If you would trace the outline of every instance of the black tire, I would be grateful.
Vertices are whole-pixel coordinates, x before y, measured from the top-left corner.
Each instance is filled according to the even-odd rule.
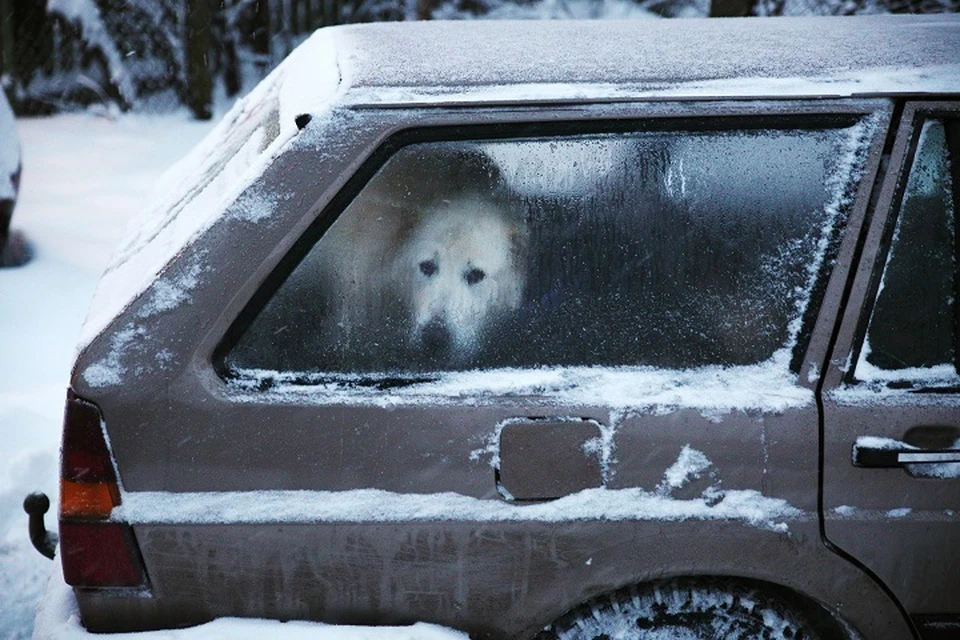
[[[760,639],[815,640],[846,640],[852,638],[842,625],[821,606],[781,587],[764,583],[707,578],[703,579],[671,579],[622,590],[596,599],[572,610],[538,634],[535,640],[756,640]]]

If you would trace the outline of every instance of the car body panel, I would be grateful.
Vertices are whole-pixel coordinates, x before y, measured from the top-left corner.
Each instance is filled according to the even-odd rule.
[[[719,574],[767,579],[842,607],[844,619],[854,621],[867,638],[910,636],[903,619],[863,605],[865,593],[874,602],[884,602],[885,594],[865,575],[850,571],[846,563],[817,542],[817,523],[790,521],[791,536],[757,529],[737,530],[718,522],[608,522],[600,545],[591,523],[479,523],[409,524],[249,525],[139,526],[135,531],[156,585],[178,585],[171,593],[158,586],[154,598],[112,600],[79,591],[78,600],[88,625],[110,627],[136,620],[178,620],[195,624],[219,615],[313,619],[348,624],[406,624],[414,621],[411,611],[426,620],[463,630],[478,638],[528,637],[565,612],[568,603],[607,592],[612,584],[625,585],[663,577],[660,566],[677,567],[672,573],[703,574],[703,558],[737,558],[736,562],[713,566]],[[741,553],[744,546],[753,550],[748,559]],[[656,564],[645,554],[656,549]]]

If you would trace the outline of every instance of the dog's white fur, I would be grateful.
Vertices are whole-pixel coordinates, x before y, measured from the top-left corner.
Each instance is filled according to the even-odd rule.
[[[520,308],[525,282],[522,262],[523,230],[518,218],[492,199],[473,193],[437,200],[418,208],[377,186],[375,179],[328,231],[305,264],[313,263],[311,277],[322,283],[328,301],[326,331],[332,344],[378,332],[384,335],[394,335],[416,349],[428,331],[447,332],[453,359],[470,357],[480,345],[483,332],[504,313]]]
[[[517,309],[520,305],[524,286],[524,271],[518,263],[518,228],[498,209],[474,196],[440,202],[429,209],[411,231],[400,250],[394,268],[414,320],[414,337],[420,336],[432,325],[447,331],[455,347],[468,353],[473,351],[487,326],[505,312]],[[430,265],[426,273],[423,265]]]

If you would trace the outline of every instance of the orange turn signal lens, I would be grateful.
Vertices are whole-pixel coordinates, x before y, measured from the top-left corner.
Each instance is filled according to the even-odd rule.
[[[109,482],[81,483],[63,479],[61,479],[61,494],[60,513],[61,517],[108,518],[114,506],[120,503],[119,491],[116,483]]]

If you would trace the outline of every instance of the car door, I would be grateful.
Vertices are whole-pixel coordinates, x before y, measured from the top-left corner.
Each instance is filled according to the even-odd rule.
[[[960,592],[955,588],[960,562],[956,551],[960,538],[960,298],[958,215],[960,202],[960,104],[915,101],[905,107],[850,294],[849,302],[823,384],[824,440],[823,516],[828,540],[881,578],[923,630],[938,629],[955,634],[960,627],[950,625],[960,611]]]

